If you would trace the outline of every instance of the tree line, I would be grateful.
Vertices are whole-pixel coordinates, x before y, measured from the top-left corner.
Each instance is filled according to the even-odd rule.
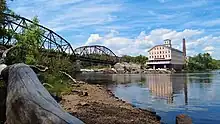
[[[186,70],[191,71],[200,71],[211,70],[220,69],[220,60],[213,59],[211,55],[208,53],[201,53],[197,55],[192,57],[189,57],[187,61]]]
[[[126,62],[131,63],[129,62],[143,65],[145,65],[148,60],[148,57],[142,55],[136,56],[123,55],[120,59],[121,62]]]

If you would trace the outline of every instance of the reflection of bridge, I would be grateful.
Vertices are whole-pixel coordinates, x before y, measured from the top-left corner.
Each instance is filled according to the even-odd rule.
[[[90,46],[85,46],[77,48],[74,50],[69,42],[68,42],[63,38],[59,35],[51,30],[43,26],[36,24],[32,21],[28,19],[18,16],[7,14],[2,14],[4,15],[4,19],[3,28],[7,30],[8,31],[12,32],[13,35],[18,34],[22,34],[24,28],[25,29],[31,29],[29,25],[32,24],[36,25],[41,31],[40,34],[42,38],[40,39],[42,44],[41,44],[40,48],[43,50],[47,49],[48,50],[53,51],[57,53],[65,53],[74,57],[71,58],[75,60],[87,61],[97,63],[111,64],[115,64],[118,60],[118,57],[108,48],[104,46],[96,46],[98,45]],[[4,36],[0,36],[0,40],[1,38],[0,44],[6,47],[9,47],[16,44],[18,41],[12,36],[8,36],[2,35]]]

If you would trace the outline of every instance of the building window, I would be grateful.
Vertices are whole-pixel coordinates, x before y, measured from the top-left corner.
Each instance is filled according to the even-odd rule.
[[[161,55],[161,50],[160,53]]]
[[[166,57],[167,59],[167,54]]]
[[[155,57],[156,59],[156,56]]]

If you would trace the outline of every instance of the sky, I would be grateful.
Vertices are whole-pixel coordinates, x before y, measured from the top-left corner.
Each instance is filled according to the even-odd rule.
[[[168,39],[172,40],[173,47],[182,50],[182,39],[185,38],[186,40],[187,56],[193,56],[199,53],[209,52],[215,59],[220,59],[220,13],[220,0],[14,0],[12,1],[8,1],[8,6],[16,13],[26,18],[31,19],[36,15],[40,21],[40,24],[51,29],[60,35],[69,42],[70,42],[73,48],[86,45],[103,45],[111,49],[117,56],[126,55],[130,55],[134,56],[142,54],[143,55],[148,55],[147,52],[153,45],[163,44],[163,40]]]

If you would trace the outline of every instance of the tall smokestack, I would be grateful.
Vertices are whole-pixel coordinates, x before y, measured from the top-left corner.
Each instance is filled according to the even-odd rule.
[[[186,43],[184,42],[186,42],[184,37],[183,40],[183,55],[185,60],[186,58]]]

